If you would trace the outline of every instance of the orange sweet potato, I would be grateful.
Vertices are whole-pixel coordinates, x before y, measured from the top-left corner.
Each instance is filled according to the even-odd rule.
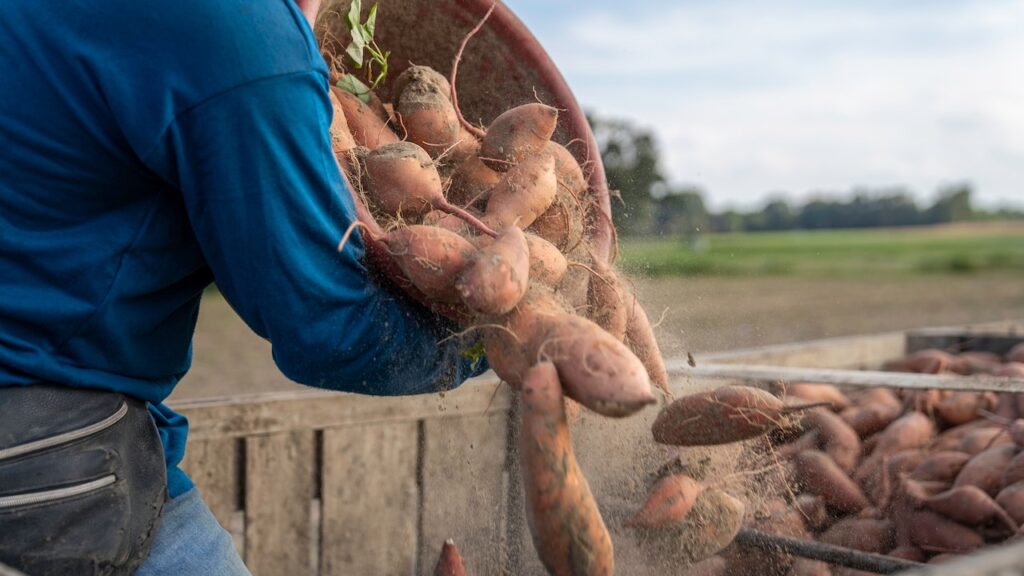
[[[535,155],[517,164],[505,173],[499,182],[490,192],[483,221],[494,228],[499,229],[514,225],[526,229],[543,213],[549,208],[555,197],[557,184],[554,169],[554,159],[549,155]]]
[[[920,509],[902,509],[896,511],[893,518],[897,527],[898,537],[923,550],[930,552],[945,552],[968,553],[985,544],[982,536],[976,531],[930,510]]]
[[[407,140],[424,148],[432,158],[436,158],[454,147],[460,135],[460,124],[454,108],[449,98],[450,88],[426,78],[413,78],[406,83],[397,101],[396,111],[398,115],[398,123],[405,131]]]
[[[467,576],[463,561],[453,541],[454,540],[448,539],[444,543],[437,563],[432,576]]]
[[[695,501],[704,488],[703,486],[685,474],[674,474],[663,478],[654,485],[641,509],[624,524],[629,527],[639,527],[653,529],[662,528],[681,523],[693,506]]]
[[[530,255],[527,239],[521,229],[513,226],[501,231],[497,238],[478,251],[463,269],[456,282],[455,286],[467,307],[479,314],[498,315],[511,311],[525,295],[529,283]]]
[[[876,445],[870,456],[859,465],[853,477],[855,481],[862,482],[874,475],[884,459],[901,450],[925,447],[934,436],[936,431],[934,422],[927,416],[918,412],[910,412],[897,419],[882,432]]]
[[[454,281],[473,257],[477,249],[466,240],[457,234],[440,228],[420,225],[414,225],[396,229],[386,235],[383,240],[401,270],[412,283],[428,297],[439,302],[454,303],[459,301],[459,294]]]
[[[820,536],[820,540],[827,543],[872,553],[883,554],[892,549],[895,544],[895,525],[891,520],[885,519],[848,517],[838,521]]]
[[[373,150],[383,145],[398,142],[399,139],[380,116],[369,106],[352,94],[332,86],[332,91],[335,95],[343,110],[347,125],[353,138],[357,144]]]
[[[490,168],[500,171],[506,171],[513,165],[539,152],[547,145],[554,131],[558,116],[557,109],[538,103],[530,103],[510,109],[500,115],[491,122],[481,143],[480,157]]]
[[[925,481],[937,481],[947,483],[952,483],[963,467],[971,458],[970,454],[957,451],[940,451],[932,454],[918,465],[909,475],[910,479]]]
[[[954,392],[940,401],[935,406],[935,413],[948,424],[955,425],[962,424],[978,418],[983,411],[990,411],[994,409],[998,400],[995,394],[990,392],[977,393],[971,392]]]
[[[542,562],[550,574],[559,576],[592,575],[612,575],[614,571],[614,555],[611,540],[586,481],[575,460],[564,410],[563,398],[555,365],[544,362],[533,367],[525,374],[521,395],[523,404],[520,455],[526,501],[527,519],[534,545]]]
[[[626,297],[627,314],[626,335],[625,342],[641,361],[645,367],[650,379],[664,394],[666,398],[672,398],[672,394],[669,388],[669,379],[662,355],[649,320],[637,297],[633,294],[627,292]]]
[[[1018,452],[1008,464],[1005,469],[1001,481],[1001,486],[1004,488],[1019,481],[1024,480],[1024,452]]]
[[[595,261],[592,267],[593,271],[588,286],[587,310],[589,318],[618,340],[623,341],[625,337],[628,313],[625,293],[615,272],[599,261]]]
[[[847,408],[852,404],[849,398],[835,387],[827,384],[793,383],[785,386],[785,395],[800,398],[810,402],[829,402],[831,410],[838,412]]]
[[[745,386],[724,386],[713,390],[689,395],[677,399],[662,409],[652,427],[654,438],[659,443],[683,446],[716,445],[740,441],[763,435],[770,430],[786,424],[786,415],[804,408],[799,406],[787,406],[775,396],[763,390]]]
[[[968,485],[955,487],[943,492],[930,496],[924,500],[924,506],[953,520],[969,525],[976,526],[995,521],[999,522],[1014,533],[1018,528],[1018,524],[1000,506],[992,497],[976,486]]]
[[[995,501],[1005,512],[1019,524],[1024,524],[1024,481],[1019,481],[1002,489],[996,497]]]
[[[568,263],[564,255],[553,245],[541,237],[531,234],[526,234],[530,255],[530,275],[531,281],[536,282],[552,287],[556,286],[561,280],[567,271]]]
[[[861,455],[861,442],[856,432],[843,420],[838,416],[830,412],[822,410],[813,410],[806,414],[803,421],[805,427],[817,431],[817,438],[820,449],[827,453],[845,473],[849,474],[853,472]],[[823,400],[831,403],[833,400]]]
[[[975,455],[967,462],[958,474],[953,485],[957,487],[971,485],[979,488],[991,496],[995,496],[1002,487],[1002,477],[1007,466],[1016,454],[1016,447],[1012,444],[990,448]]]
[[[820,496],[828,507],[839,512],[857,512],[869,506],[869,502],[861,490],[838,466],[827,454],[814,450],[807,450],[797,455],[794,461],[794,467],[798,483],[808,492]]]

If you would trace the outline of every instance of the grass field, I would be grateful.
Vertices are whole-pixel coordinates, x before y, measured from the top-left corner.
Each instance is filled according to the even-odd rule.
[[[628,272],[650,276],[773,276],[790,275],[834,277],[952,273],[963,274],[991,271],[1024,273],[1024,222],[987,223],[908,228],[810,231],[706,235],[689,244],[680,240],[633,240],[622,242],[621,263]]]

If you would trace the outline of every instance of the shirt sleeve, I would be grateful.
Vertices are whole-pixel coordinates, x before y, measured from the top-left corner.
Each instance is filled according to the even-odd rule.
[[[451,326],[438,317],[376,285],[361,262],[364,244],[356,234],[340,253],[337,243],[355,216],[353,202],[332,154],[328,130],[332,109],[327,95],[326,76],[315,69],[254,80],[208,99],[177,116],[147,163],[154,166],[180,190],[194,231],[221,292],[251,329],[271,341],[275,363],[288,378],[312,386],[376,395],[412,394],[454,388],[474,372],[459,340],[449,338]]]

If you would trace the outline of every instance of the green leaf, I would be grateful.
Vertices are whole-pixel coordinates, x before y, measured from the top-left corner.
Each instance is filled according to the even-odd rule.
[[[363,47],[353,42],[347,46],[345,51],[352,61],[356,68],[362,68],[363,62]]]
[[[369,38],[373,37],[375,30],[375,25],[378,3],[375,3],[371,8],[368,14],[367,19],[364,25],[364,28]]]
[[[349,11],[346,17],[346,19],[349,29],[351,30],[358,26],[360,21],[361,7],[361,0],[352,0]]]
[[[356,96],[365,103],[369,103],[370,89],[365,84],[352,74],[344,74],[339,80],[336,85],[338,87]]]
[[[471,370],[475,370],[479,367],[480,363],[486,356],[486,351],[483,342],[478,341],[470,348],[461,351],[462,356],[467,359],[471,360]]]

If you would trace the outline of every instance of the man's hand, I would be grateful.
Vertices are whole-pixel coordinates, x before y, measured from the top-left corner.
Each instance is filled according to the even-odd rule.
[[[321,4],[321,0],[295,0],[297,5],[308,21],[311,28],[313,27],[315,20]]]

